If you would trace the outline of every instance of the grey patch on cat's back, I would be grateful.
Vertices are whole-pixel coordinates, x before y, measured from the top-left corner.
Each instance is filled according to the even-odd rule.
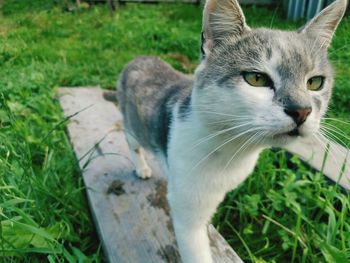
[[[190,115],[191,111],[191,97],[189,94],[185,99],[180,102],[179,111],[179,118],[182,120],[184,120]]]
[[[154,125],[158,133],[155,134],[160,147],[165,155],[166,157],[167,155],[167,149],[169,138],[169,131],[172,124],[173,118],[172,108],[169,102],[169,100],[173,100],[173,97],[178,93],[177,88],[178,87],[174,86],[169,89],[167,94],[165,96],[169,99],[163,101],[160,107],[158,117],[155,121],[154,119],[155,125]]]
[[[185,98],[191,94],[193,81],[192,77],[187,76],[173,69],[166,63],[155,57],[139,57],[127,65],[120,76],[118,88],[118,98],[121,109],[123,113],[125,130],[130,132],[144,148],[155,153],[162,153],[166,158],[169,138],[169,131],[172,124],[173,114],[173,106],[177,103],[185,100]]]

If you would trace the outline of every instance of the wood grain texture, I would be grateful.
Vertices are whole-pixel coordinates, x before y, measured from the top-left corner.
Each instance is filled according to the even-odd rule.
[[[75,152],[82,170],[88,198],[92,214],[108,261],[113,263],[162,262],[180,262],[179,256],[174,236],[172,224],[169,215],[169,209],[166,200],[166,181],[154,159],[148,154],[148,158],[154,171],[154,177],[146,181],[138,179],[134,173],[134,168],[129,158],[129,154],[121,123],[122,117],[116,106],[111,102],[105,100],[102,89],[97,88],[61,88],[58,92],[58,97],[66,117],[70,117],[68,132]],[[243,262],[214,228],[210,226],[208,231],[211,239],[212,251],[216,263]]]

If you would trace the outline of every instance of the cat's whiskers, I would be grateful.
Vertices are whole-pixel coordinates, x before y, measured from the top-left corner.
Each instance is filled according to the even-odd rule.
[[[341,129],[336,126],[329,123],[327,123],[322,120],[321,123],[321,132],[322,130],[325,134],[323,135],[329,139],[333,139],[337,140],[341,143],[348,148],[349,148],[350,137],[345,134]],[[334,121],[337,121],[343,124],[350,125],[350,124],[347,123],[343,121],[331,118],[323,118],[326,119]],[[340,139],[342,138],[346,139],[346,141],[345,143],[343,139]],[[341,138],[339,138],[340,135]]]
[[[349,145],[350,138],[342,131],[338,128],[334,126],[327,126],[326,124],[322,124],[324,125],[319,128],[328,135],[332,136],[334,138],[340,142],[345,146],[348,147]],[[347,143],[346,143],[338,136],[344,137],[347,141]]]
[[[250,120],[252,119],[247,117],[243,117],[241,118],[233,118],[219,121],[213,122],[209,122],[208,125],[220,124],[225,123],[230,123],[236,121],[238,121],[247,120],[245,121]]]
[[[345,154],[347,153],[338,148],[332,147],[331,148],[331,144],[329,147],[331,152],[332,152],[333,158],[337,164],[339,166],[338,160],[340,158],[335,156],[338,156],[347,155]],[[324,139],[329,141],[333,141],[333,140],[329,135],[324,132],[320,131],[322,138],[324,138]]]
[[[340,167],[340,164],[338,163],[339,156],[345,156],[349,155],[349,151],[344,152],[341,148],[335,147],[331,147],[330,145],[329,149],[330,147],[329,151],[331,152],[333,158],[337,165],[338,166]],[[332,139],[334,138],[337,139],[344,144],[344,142],[338,138],[339,137],[327,133],[327,131],[323,131],[323,134],[321,129],[320,133],[322,137],[326,140],[333,141]],[[338,157],[335,157],[336,154]],[[333,137],[333,138],[331,137],[332,135]]]
[[[190,150],[191,151],[195,149],[197,147],[211,139],[212,139],[218,136],[231,131],[244,127],[248,125],[250,125],[250,123],[243,123],[243,124],[229,128],[216,132],[212,134],[210,134],[198,140],[197,141],[195,144]]]
[[[240,118],[243,116],[241,115],[234,115],[227,113],[222,112],[218,112],[206,110],[195,109],[191,111],[195,112],[204,113],[205,113],[218,115],[232,117],[236,117]]]
[[[196,163],[197,164],[193,166],[189,172],[189,175],[194,170],[202,163],[206,160],[213,154],[222,148],[229,143],[247,134],[261,129],[259,128],[254,127],[233,137],[227,140],[221,144],[205,156]]]
[[[323,140],[329,140],[329,138],[320,132],[319,135],[322,138],[318,140],[322,145],[322,142],[325,146],[326,151],[328,151],[328,155],[329,153],[332,157],[338,168],[339,167],[343,167],[343,166],[347,161],[349,154],[349,152],[345,152],[345,153],[338,148],[331,147],[331,145],[324,142]],[[344,173],[343,174],[341,170],[339,170],[339,177],[338,181],[338,183],[341,178],[342,177],[346,177],[344,178],[350,179],[350,176]],[[339,156],[345,156],[344,160],[342,160],[342,164],[339,164]],[[337,154],[337,157],[334,155]]]
[[[322,148],[323,146],[324,152],[324,156],[330,156],[336,164],[338,167],[339,165],[338,159],[335,155],[335,151],[330,145],[330,144],[325,142],[325,140],[328,140],[328,138],[324,136],[321,132],[321,131],[318,132],[313,135],[320,144]]]
[[[250,122],[252,118],[248,117],[234,117],[236,118],[221,119],[220,121],[220,119],[217,121],[209,122],[206,124],[213,124],[222,123],[229,122],[240,121],[244,120],[247,121],[249,120]]]
[[[313,134],[313,136],[318,142],[323,149],[324,151],[324,156],[326,156],[327,154],[327,156],[331,155],[331,156],[335,162],[336,160],[336,159],[332,152],[330,152],[330,147],[328,146],[331,146],[324,141],[324,137],[319,130],[317,133]]]
[[[345,121],[333,118],[326,117],[322,119],[322,121],[325,120],[336,121],[343,124],[350,126],[350,123],[346,122]],[[325,123],[324,121],[323,123]]]
[[[321,120],[321,127],[324,128],[329,129],[327,130],[334,131],[336,133],[340,135],[349,141],[350,141],[350,138],[345,134],[343,130],[342,130],[338,127],[332,124],[323,122]]]
[[[224,173],[227,168],[235,158],[237,156],[242,152],[246,150],[250,146],[254,143],[256,143],[259,141],[260,137],[263,132],[264,131],[258,131],[252,135],[249,139],[245,141],[242,145],[233,155],[222,170],[221,173],[222,174]]]

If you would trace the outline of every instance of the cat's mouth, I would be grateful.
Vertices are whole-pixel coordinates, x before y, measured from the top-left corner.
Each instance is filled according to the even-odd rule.
[[[301,134],[299,128],[295,128],[292,130],[277,134],[274,137],[273,135],[274,139],[282,139],[295,138],[301,136]]]
[[[298,128],[296,128],[291,131],[286,134],[290,136],[292,137],[295,137],[300,136],[300,133]]]

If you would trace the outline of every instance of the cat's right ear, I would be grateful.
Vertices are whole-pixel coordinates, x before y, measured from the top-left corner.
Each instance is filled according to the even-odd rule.
[[[207,0],[205,5],[203,17],[202,45],[201,49],[203,57],[207,56],[215,46],[225,39],[232,38],[239,38],[245,33],[251,29],[246,24],[244,15],[237,0]]]
[[[348,4],[348,0],[336,0],[336,1],[323,10],[320,14],[313,19],[303,28],[298,32],[302,33],[307,34],[317,40],[321,43],[321,47],[325,47],[328,48],[332,40],[334,34],[341,20],[345,13]]]

